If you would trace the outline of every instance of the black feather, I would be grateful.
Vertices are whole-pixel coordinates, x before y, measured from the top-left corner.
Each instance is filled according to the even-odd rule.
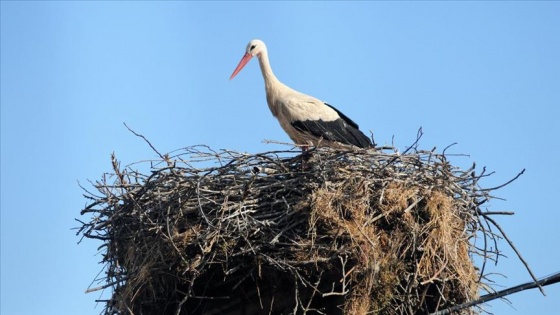
[[[293,121],[291,124],[294,128],[301,132],[307,133],[316,137],[331,141],[339,142],[340,143],[353,145],[362,148],[367,148],[372,146],[371,140],[358,129],[358,125],[338,111],[337,112],[341,118],[331,121],[316,120],[316,121],[309,120],[303,121]]]
[[[348,117],[333,106],[327,103],[323,103],[332,109],[336,111],[340,118],[353,127],[359,130],[359,127],[357,123],[356,123]]]

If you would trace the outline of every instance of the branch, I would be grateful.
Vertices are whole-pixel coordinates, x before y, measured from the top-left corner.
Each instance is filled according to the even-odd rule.
[[[155,148],[150,142],[150,141],[146,139],[143,135],[137,133],[129,127],[128,126],[127,124],[123,122],[126,128],[136,136],[141,138],[151,147],[153,151],[157,153],[161,159],[166,161],[167,159],[161,154]]]
[[[537,287],[541,288],[544,286],[560,282],[560,272],[558,272],[543,278],[537,281],[533,281],[525,283],[496,292],[482,296],[478,299],[470,302],[465,303],[439,311],[429,314],[432,315],[446,315],[469,307],[488,302],[495,299],[499,298],[528,289],[532,289]]]
[[[496,190],[508,185],[509,184],[514,181],[518,178],[523,174],[524,174],[525,170],[524,168],[520,173],[517,174],[514,178],[503,184],[492,188],[490,188],[480,189],[483,191],[489,191]]]
[[[532,272],[528,264],[524,259],[513,243],[508,237],[503,230],[500,225],[498,225],[496,221],[488,216],[483,214],[484,218],[492,223],[500,232],[504,238],[508,243],[510,246],[514,251],[520,260],[524,265],[526,269],[535,282],[539,288],[539,289],[544,296],[546,296],[546,295],[543,288],[539,285],[538,286],[538,281],[534,274]]]

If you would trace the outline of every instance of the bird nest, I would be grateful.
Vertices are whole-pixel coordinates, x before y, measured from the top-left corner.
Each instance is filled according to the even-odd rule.
[[[103,283],[89,291],[111,288],[111,297],[105,301],[104,314],[426,314],[476,299],[484,281],[484,262],[498,255],[495,243],[500,236],[492,232],[488,212],[481,211],[481,205],[492,199],[491,190],[479,187],[479,180],[488,174],[476,172],[475,167],[464,170],[450,164],[445,154],[414,149],[402,154],[391,148],[379,148],[375,150],[344,151],[321,148],[302,154],[294,150],[250,154],[228,151],[216,151],[204,146],[194,146],[163,156],[161,160],[132,164],[122,169],[113,155],[113,171],[94,184],[97,192],[84,195],[91,200],[81,214],[89,214],[89,222],[82,222],[79,233],[86,237],[100,240],[105,274],[97,280]],[[481,256],[482,266],[475,267],[474,256]],[[479,312],[471,308],[459,312],[470,314]],[[148,166],[150,171],[143,173],[137,169]],[[477,246],[476,239],[482,239],[483,246]]]

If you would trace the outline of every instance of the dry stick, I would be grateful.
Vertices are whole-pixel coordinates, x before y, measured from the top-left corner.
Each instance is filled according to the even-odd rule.
[[[455,142],[451,144],[444,148],[443,152],[442,150],[442,155],[445,156],[446,150],[453,146],[457,144],[457,142]]]
[[[396,155],[389,161],[387,163],[380,171],[382,171],[398,159],[407,153],[408,153],[409,150],[417,146],[423,134],[422,128],[420,127],[417,133],[417,137],[413,144],[406,149],[402,154],[398,155]]]
[[[411,149],[414,148],[416,149],[419,142],[419,141],[423,135],[423,132],[422,127],[420,127],[417,132],[417,137],[413,144],[402,153],[405,154]]]
[[[321,271],[321,272],[316,283],[310,286],[313,288],[311,296],[308,299],[307,304],[304,308],[304,313],[306,313],[310,310],[311,304],[316,293],[319,292],[318,287],[321,281],[322,276],[324,271]]]
[[[485,215],[514,215],[515,213],[516,212],[508,211],[487,211],[482,213]]]
[[[128,126],[127,124],[123,122],[123,123],[128,130],[132,132],[135,136],[142,138],[152,149],[155,152],[159,155],[162,160],[167,160],[162,154],[161,155],[150,142],[150,141],[146,139],[143,135],[137,133],[129,127]]]
[[[299,307],[299,296],[298,287],[298,283],[296,275],[294,275],[294,280],[295,294],[294,298],[295,302],[295,305],[293,310],[293,314],[297,314],[297,311]]]
[[[518,178],[523,174],[524,174],[525,170],[524,168],[521,172],[520,172],[513,178],[507,182],[498,186],[491,188],[480,189],[482,190],[480,191],[489,191],[496,190],[508,185],[509,184],[514,181]]]
[[[484,274],[488,257],[488,240],[489,236],[485,229],[484,224],[486,224],[489,228],[489,232],[491,232],[491,230],[487,220],[485,218],[484,222],[480,220],[480,215],[476,215],[476,219],[478,222],[480,230],[481,229],[483,237],[483,257],[484,257],[481,268],[480,269],[480,275],[478,279],[478,282],[480,282],[484,276]],[[496,244],[496,242],[495,238],[493,238],[495,243]],[[496,250],[497,251],[497,245],[496,245],[495,244]]]
[[[529,282],[496,292],[489,294],[483,296],[476,300],[455,306],[439,311],[429,314],[432,315],[446,315],[469,307],[488,302],[492,300],[525,290],[548,285],[560,282],[560,272],[551,275],[543,278],[535,282]]]
[[[483,214],[482,214],[485,218],[487,220],[491,222],[497,228],[513,250],[524,265],[526,269],[543,295],[546,296],[544,290],[540,284],[538,284],[538,280],[537,279],[531,270],[528,264],[524,259],[513,243],[506,234],[503,230],[500,225],[498,225],[496,221],[489,217]]]
[[[119,281],[113,281],[115,282],[108,283],[101,286],[96,287],[87,289],[85,292],[85,293],[89,293],[105,289],[112,286],[116,284],[118,284]]]

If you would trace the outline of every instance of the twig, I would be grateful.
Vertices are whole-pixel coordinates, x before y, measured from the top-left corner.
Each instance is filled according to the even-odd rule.
[[[505,183],[495,187],[491,188],[480,189],[483,191],[489,191],[496,190],[508,185],[509,184],[514,181],[518,178],[523,174],[524,174],[525,170],[524,168],[522,171],[518,173],[515,177]]]
[[[136,136],[142,138],[152,149],[155,153],[157,153],[162,160],[166,160],[166,158],[161,154],[159,152],[151,143],[150,141],[146,139],[143,135],[137,133],[133,130],[124,122],[123,123],[126,128]]]
[[[485,219],[489,221],[499,230],[501,234],[508,243],[511,248],[513,249],[517,256],[523,264],[528,272],[543,295],[546,296],[546,295],[543,288],[538,284],[538,281],[527,263],[513,243],[506,234],[505,232],[497,222],[493,219],[483,214],[482,214],[485,218]]]
[[[446,315],[470,307],[480,304],[488,302],[495,299],[499,298],[528,289],[532,289],[537,287],[541,288],[548,285],[560,282],[560,272],[547,276],[537,281],[533,281],[525,283],[512,287],[496,292],[485,295],[476,300],[465,303],[442,310],[429,314],[431,315]]]

